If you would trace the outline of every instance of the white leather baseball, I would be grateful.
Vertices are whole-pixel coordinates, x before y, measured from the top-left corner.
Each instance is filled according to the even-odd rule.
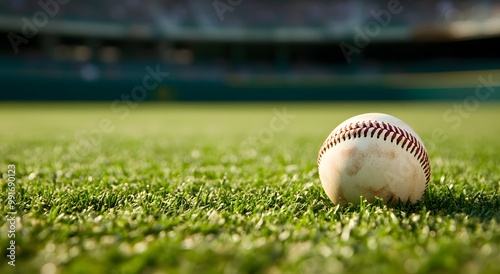
[[[399,199],[403,202],[409,201],[413,203],[421,199],[428,185],[430,178],[430,166],[427,152],[421,139],[413,129],[401,120],[390,115],[378,113],[369,113],[353,117],[343,122],[333,130],[320,149],[318,157],[318,169],[321,182],[326,194],[334,203],[345,204],[350,203],[359,204],[361,195],[372,203],[377,196],[386,202],[391,200],[394,205]]]

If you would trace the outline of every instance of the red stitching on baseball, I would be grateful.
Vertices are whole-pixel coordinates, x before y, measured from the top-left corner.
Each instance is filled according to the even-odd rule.
[[[348,139],[362,137],[379,138],[383,135],[385,141],[396,142],[394,143],[404,149],[417,158],[424,172],[426,180],[425,188],[427,189],[430,179],[430,164],[428,159],[428,155],[423,146],[414,136],[403,129],[384,122],[373,121],[362,121],[364,122],[352,123],[341,128],[331,134],[323,144],[320,150],[317,161],[319,166],[321,159],[328,149],[343,141],[346,141],[346,135]]]

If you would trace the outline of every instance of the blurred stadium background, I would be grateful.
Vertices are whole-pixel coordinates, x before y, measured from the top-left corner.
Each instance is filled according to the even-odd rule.
[[[5,0],[0,2],[0,100],[115,100],[130,92],[133,87],[141,84],[147,67],[159,67],[170,74],[147,95],[147,100],[211,101],[262,100],[362,100],[461,99],[474,94],[480,76],[500,81],[500,1],[486,0],[435,0],[431,1],[361,0],[308,1],[302,0],[78,0]],[[500,92],[492,92],[488,99],[500,99]],[[345,49],[355,50],[347,55]]]

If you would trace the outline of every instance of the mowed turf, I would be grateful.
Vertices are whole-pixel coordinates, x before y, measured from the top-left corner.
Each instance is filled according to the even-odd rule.
[[[1,273],[377,273],[500,273],[500,171],[500,104],[483,102],[458,111],[464,102],[438,103],[363,103],[301,104],[292,103],[260,104],[139,104],[135,105],[89,104],[0,104],[0,198],[2,202],[0,221]],[[429,150],[432,172],[430,185],[422,201],[416,204],[387,207],[381,202],[342,207],[333,204],[325,195],[317,174],[316,160],[318,151],[324,140],[335,126],[351,116],[366,112],[384,112],[402,118],[419,133]],[[9,164],[16,166],[15,205],[17,219],[15,235],[16,247],[15,267],[8,265],[9,243],[7,169]]]

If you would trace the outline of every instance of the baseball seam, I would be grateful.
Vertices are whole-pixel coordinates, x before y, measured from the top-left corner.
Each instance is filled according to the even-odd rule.
[[[396,142],[397,145],[409,152],[415,157],[416,157],[424,171],[426,182],[425,188],[427,188],[430,180],[430,165],[427,153],[420,141],[414,136],[403,129],[381,121],[372,121],[372,120],[349,124],[332,133],[323,144],[320,150],[317,161],[319,167],[322,157],[328,149],[343,141],[362,137],[377,138],[383,137],[384,141]]]

